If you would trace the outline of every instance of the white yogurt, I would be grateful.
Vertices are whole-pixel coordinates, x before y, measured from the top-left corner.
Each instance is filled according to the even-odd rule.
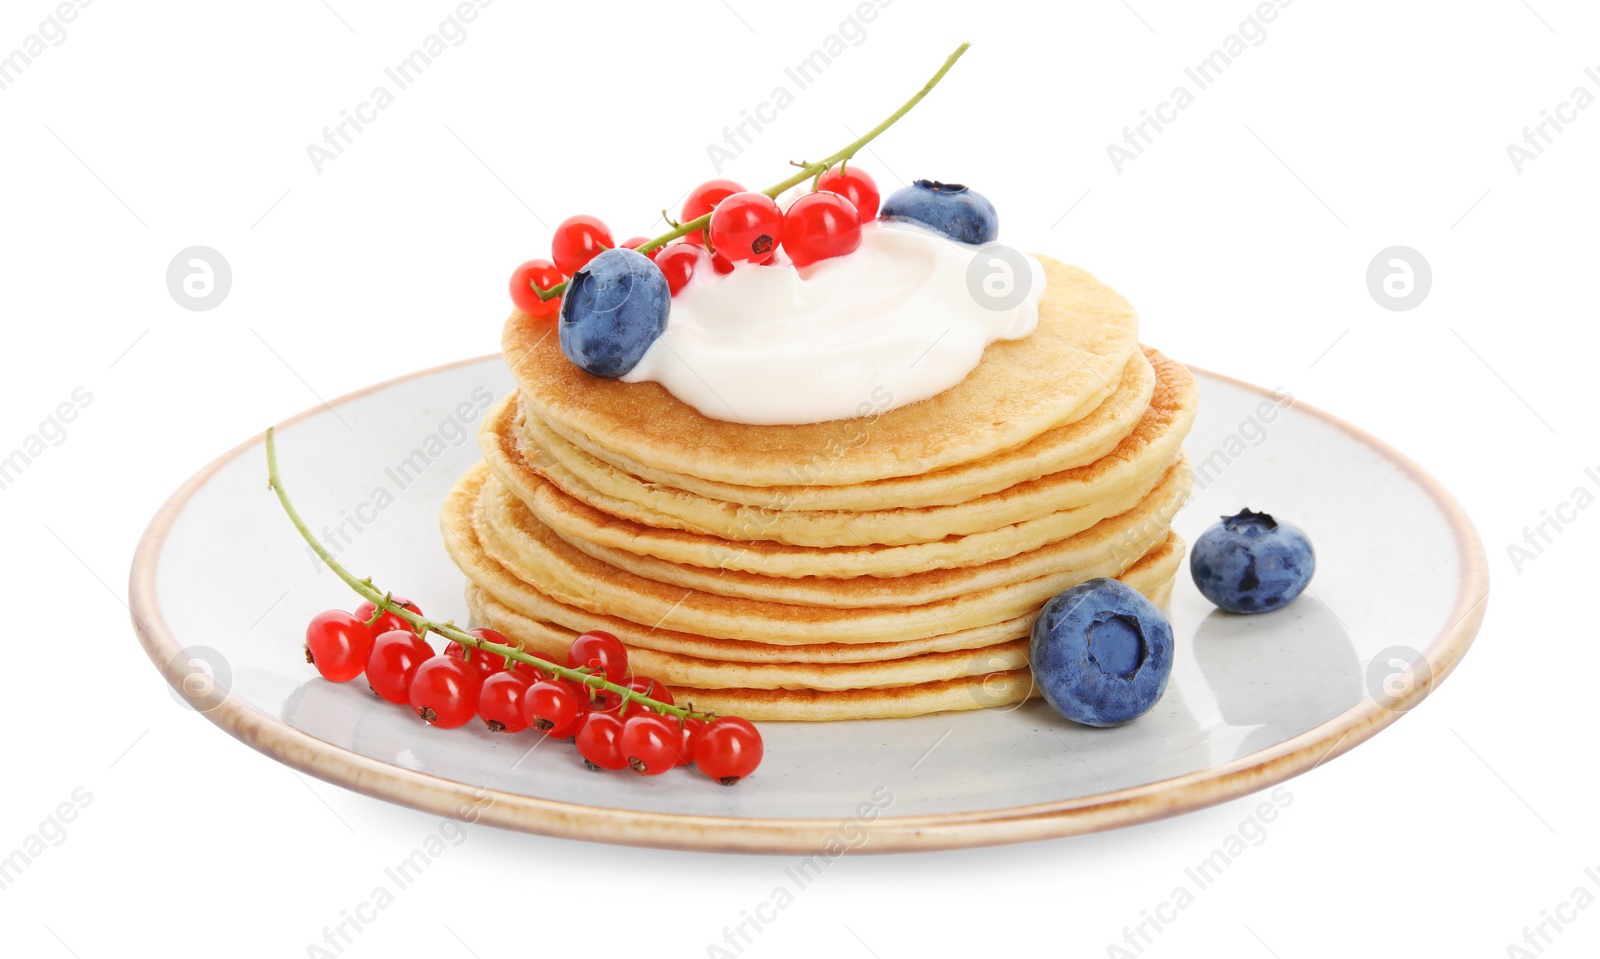
[[[712,418],[756,425],[800,424],[876,414],[926,399],[960,383],[977,365],[990,342],[1027,336],[1035,329],[1046,277],[1037,259],[1007,250],[1009,264],[994,247],[976,248],[909,224],[876,220],[864,225],[861,245],[855,252],[800,268],[784,262],[768,266],[741,265],[728,275],[717,275],[707,261],[674,300],[666,329],[623,380],[658,382],[679,399]]]

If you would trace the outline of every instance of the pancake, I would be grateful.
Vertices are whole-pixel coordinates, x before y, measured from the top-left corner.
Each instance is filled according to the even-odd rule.
[[[723,715],[736,715],[752,721],[828,721],[907,717],[942,711],[960,711],[1011,706],[1038,694],[1026,667],[1010,667],[1016,660],[1010,650],[993,650],[961,658],[965,672],[945,679],[887,686],[785,688],[781,687],[707,687],[667,681],[676,703]],[[477,596],[487,598],[484,624],[515,637],[525,628],[532,634],[546,631],[544,625],[513,614],[479,592]],[[563,649],[575,634],[551,634],[547,648],[531,642],[529,648],[545,648],[552,654]],[[1149,591],[1150,598],[1165,607],[1174,580],[1170,577]],[[1025,655],[1026,641],[1015,644]],[[657,660],[650,665],[660,667],[668,665]],[[478,603],[469,596],[469,602],[478,610]],[[643,672],[645,659],[636,660]]]
[[[561,537],[564,543],[605,564],[655,582],[707,593],[770,602],[842,608],[899,607],[921,605],[1056,573],[1101,567],[1107,555],[1123,557],[1130,565],[1165,538],[1172,519],[1188,497],[1192,474],[1181,462],[1172,466],[1149,492],[1126,511],[1092,524],[1088,529],[1036,549],[990,563],[897,576],[864,576],[852,578],[772,578],[752,573],[687,566],[599,546],[579,538]],[[509,568],[520,569],[539,563],[544,547],[532,530],[541,523],[520,498],[497,481],[490,481],[482,494],[479,536],[488,554]]]
[[[1006,545],[982,556],[989,561],[930,571],[898,571],[886,568],[870,550],[916,549],[912,547],[859,547],[860,575],[852,577],[826,576],[774,577],[735,569],[730,562],[719,568],[673,562],[606,545],[550,527],[563,541],[600,561],[656,581],[729,596],[824,606],[839,598],[832,585],[839,579],[852,579],[852,605],[871,606],[929,602],[953,596],[1006,574],[1025,575],[1025,569],[1067,568],[1087,561],[1081,551],[1074,556],[1073,538],[1102,521],[1101,512],[1116,518],[1119,527],[1130,531],[1113,546],[1134,560],[1149,543],[1140,544],[1132,533],[1135,528],[1166,528],[1187,500],[1193,476],[1186,462],[1180,460],[1148,491],[1139,488],[1110,501],[1033,522],[1033,526],[1062,519],[1060,535],[1040,536],[1045,544],[1029,550],[1024,543],[1036,537],[1032,531],[1005,539],[1006,531],[1020,531],[1019,527],[980,535],[1004,541]],[[709,543],[699,562],[715,561],[740,550],[741,543]],[[1013,556],[1027,562],[1004,563]],[[1067,522],[1068,514],[1083,519]],[[970,572],[970,577],[957,574],[955,570]]]
[[[738,541],[769,540],[798,546],[827,547],[848,543],[898,545],[936,542],[950,537],[990,531],[1096,502],[1142,482],[1151,482],[1169,467],[1193,421],[1198,400],[1196,381],[1182,365],[1155,354],[1157,381],[1151,403],[1133,431],[1109,454],[1088,465],[1051,474],[962,503],[946,506],[878,509],[866,511],[812,510],[770,510],[713,500],[688,492],[655,485],[620,471],[556,437],[543,449],[519,445],[524,462],[564,493],[598,511],[647,526],[685,530]],[[505,445],[506,409],[486,418],[480,438],[488,452]]]
[[[483,495],[499,485],[480,463],[461,480],[451,498],[473,499],[467,510],[483,548],[510,573],[563,603],[653,627],[669,622],[674,628],[695,634],[784,645],[824,642],[895,642],[990,625],[1024,615],[1056,593],[1091,577],[1115,576],[1133,564],[1112,549],[1116,536],[1106,536],[1107,554],[1091,566],[915,606],[862,609],[792,605],[721,596],[652,581],[601,562],[570,546],[534,519],[513,551],[494,556],[494,542],[485,538]],[[448,508],[459,516],[460,504]]]
[[[728,663],[629,646],[629,664],[635,674],[653,677],[674,686],[696,686],[700,688],[776,688],[840,690],[942,681],[969,675],[975,669],[992,672],[995,668],[1018,669],[1026,666],[1028,640],[1024,638],[981,649],[929,653],[906,658],[860,663]],[[468,585],[467,600],[474,624],[496,629],[527,651],[546,658],[563,657],[578,632],[535,620],[512,610],[476,585]]]
[[[834,721],[912,717],[937,712],[950,712],[1011,706],[1038,695],[1029,670],[1025,668],[939,682],[886,688],[853,689],[836,691],[765,689],[706,689],[669,686],[677,703],[690,705],[697,710],[755,721]]]
[[[663,624],[641,625],[592,609],[582,609],[557,601],[519,578],[488,556],[478,538],[473,519],[479,493],[470,473],[448,496],[441,517],[441,527],[447,552],[469,581],[525,616],[570,628],[573,634],[589,629],[603,629],[619,637],[626,646],[652,649],[731,662],[869,662],[951,650],[976,649],[1026,635],[1032,617],[1022,617],[984,627],[901,642],[859,643],[816,643],[779,646],[739,640],[713,638],[681,632]]]
[[[652,468],[750,487],[793,484],[796,467],[810,465],[819,485],[845,486],[898,476],[916,476],[982,459],[1028,442],[1049,429],[1082,420],[1115,392],[1117,378],[1137,350],[1137,314],[1123,298],[1080,269],[1040,256],[1047,278],[1037,331],[1024,338],[990,344],[975,369],[958,384],[930,398],[869,417],[803,425],[756,426],[707,418],[654,382],[629,383],[591,376],[567,361],[560,351],[553,321],[513,313],[503,328],[503,352],[531,413],[567,436],[588,436],[602,446]]]
[[[818,643],[782,645],[710,637],[682,632],[663,624],[641,625],[602,612],[574,607],[552,598],[505,569],[486,554],[476,535],[472,515],[480,491],[464,482],[448,498],[440,521],[447,551],[471,583],[523,616],[567,629],[570,636],[592,628],[611,632],[630,648],[648,649],[728,663],[865,663],[954,650],[974,650],[1026,636],[1037,611],[987,626],[899,642],[855,643]],[[1181,554],[1181,542],[1175,551],[1166,543],[1135,563],[1119,578],[1142,590],[1175,569]]]
[[[689,474],[657,469],[607,448],[591,438],[542,421],[523,407],[524,429],[533,446],[549,449],[548,437],[557,437],[610,467],[650,483],[690,492],[711,499],[765,509],[790,510],[871,510],[890,504],[897,507],[953,505],[1052,473],[1086,465],[1113,451],[1138,423],[1150,401],[1155,385],[1155,370],[1146,354],[1159,355],[1147,347],[1133,356],[1118,377],[1116,391],[1080,421],[1050,429],[1022,445],[987,458],[919,476],[897,477],[844,486],[822,485],[804,464],[796,467],[784,485],[757,487],[717,482]]]
[[[947,538],[934,543],[885,546],[867,543],[824,548],[796,546],[768,541],[732,541],[709,534],[647,526],[605,513],[571,497],[544,480],[523,459],[513,431],[503,427],[514,416],[514,403],[492,410],[481,433],[486,461],[500,482],[517,495],[539,519],[569,543],[615,565],[628,565],[608,558],[608,552],[621,551],[685,566],[748,572],[770,577],[807,577],[903,576],[933,569],[966,567],[997,561],[1079,533],[1106,518],[1134,508],[1164,476],[1159,474],[1094,503],[991,531]]]
[[[1026,668],[1029,639],[1023,637],[981,649],[928,653],[910,657],[863,663],[730,663],[628,645],[629,663],[635,674],[653,677],[674,686],[688,686],[706,689],[795,689],[844,690],[930,683]],[[579,631],[540,621],[518,612],[475,584],[469,584],[465,593],[474,624],[498,630],[525,651],[550,659],[562,658]],[[1123,580],[1146,594],[1161,605],[1169,595],[1176,565],[1163,556],[1127,572]]]

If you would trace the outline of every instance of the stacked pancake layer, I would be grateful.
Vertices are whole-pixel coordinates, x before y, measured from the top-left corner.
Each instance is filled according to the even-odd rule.
[[[634,671],[667,682],[680,703],[757,720],[826,720],[896,716],[1014,704],[1034,692],[1026,664],[1028,630],[1041,604],[1061,590],[1098,576],[1115,576],[1164,604],[1184,549],[1169,523],[1188,495],[1190,478],[1179,449],[1197,408],[1195,382],[1183,366],[1137,344],[1137,317],[1121,298],[1082,271],[1044,259],[1048,281],[1038,331],[1022,340],[994,343],[965,381],[931,399],[887,411],[883,396],[865,396],[860,418],[797,426],[754,426],[706,418],[656,385],[590,378],[561,357],[552,325],[516,314],[507,323],[503,346],[520,388],[491,411],[480,434],[486,459],[457,484],[441,517],[447,548],[468,579],[467,598],[474,617],[539,655],[560,658],[578,632],[610,630],[628,647]]]

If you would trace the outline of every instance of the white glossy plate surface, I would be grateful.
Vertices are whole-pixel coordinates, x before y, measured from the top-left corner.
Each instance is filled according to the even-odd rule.
[[[484,731],[427,728],[405,709],[375,699],[361,681],[341,686],[318,679],[300,654],[305,622],[319,609],[354,606],[354,595],[315,562],[266,488],[264,451],[259,436],[221,458],[178,491],[153,521],[136,557],[130,590],[136,628],[153,661],[217,723],[257,748],[324,779],[382,798],[450,815],[470,803],[478,820],[525,830],[617,842],[748,851],[815,851],[871,803],[871,851],[977,845],[1111,828],[1209,805],[1273,784],[1339,755],[1394,720],[1455,666],[1481,622],[1488,589],[1483,552],[1470,523],[1447,493],[1404,457],[1367,435],[1301,404],[1281,405],[1256,388],[1200,371],[1202,409],[1186,448],[1199,473],[1195,497],[1176,525],[1189,542],[1219,515],[1249,505],[1300,525],[1314,540],[1319,566],[1309,592],[1280,612],[1241,618],[1214,611],[1181,571],[1171,608],[1178,649],[1173,680],[1158,707],[1130,726],[1106,731],[1074,726],[1037,700],[1017,708],[889,720],[818,724],[762,724],[768,757],[757,774],[732,789],[683,770],[655,778],[587,772],[570,745]],[[474,432],[486,406],[512,385],[498,356],[416,374],[319,407],[278,430],[283,479],[301,512],[346,565],[440,616],[465,617],[461,576],[445,555],[437,529],[438,506],[458,475],[479,458]]]

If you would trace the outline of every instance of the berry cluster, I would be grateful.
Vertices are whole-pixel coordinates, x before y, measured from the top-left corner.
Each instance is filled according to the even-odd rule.
[[[494,629],[464,629],[425,618],[416,603],[379,591],[370,580],[357,579],[315,539],[284,491],[277,468],[274,430],[266,433],[269,483],[296,529],[329,568],[365,599],[354,611],[328,610],[313,617],[306,630],[305,657],[326,680],[343,683],[364,675],[373,693],[386,700],[411,707],[424,722],[443,728],[459,728],[479,716],[492,732],[517,733],[531,729],[556,739],[572,738],[587,767],[594,770],[630,768],[643,775],[659,775],[674,767],[693,764],[712,779],[730,786],[755,771],[763,756],[762,736],[750,722],[736,717],[720,717],[676,704],[670,691],[657,680],[632,674],[625,646],[612,634],[594,629],[575,638],[562,665],[530,655]],[[424,637],[432,632],[449,642],[439,653]]]
[[[556,739],[572,738],[589,769],[631,769],[643,775],[657,775],[677,766],[696,764],[709,777],[729,786],[753,772],[762,757],[762,740],[752,724],[736,717],[716,718],[676,708],[671,692],[654,678],[631,675],[625,648],[612,634],[597,630],[581,634],[567,651],[566,671],[520,652],[503,634],[491,629],[466,630],[479,644],[451,643],[439,654],[418,634],[433,627],[414,603],[399,597],[386,597],[378,602],[364,601],[353,613],[332,609],[314,616],[306,630],[305,657],[326,680],[345,683],[364,674],[372,691],[383,699],[410,707],[427,723],[442,728],[459,728],[478,716],[492,732],[518,733],[530,728]]]
[[[619,247],[637,251],[655,263],[666,281],[670,295],[676,296],[697,272],[708,265],[720,274],[730,273],[741,263],[768,265],[778,262],[780,248],[795,267],[850,253],[861,244],[861,225],[877,216],[880,195],[873,177],[856,167],[841,163],[817,176],[814,190],[797,198],[785,212],[769,192],[752,192],[730,179],[714,179],[696,186],[685,198],[678,221],[667,220],[681,236],[656,238],[632,237]],[[609,228],[595,216],[577,215],[562,221],[553,232],[551,258],[529,260],[513,271],[510,286],[513,303],[525,314],[535,317],[549,316],[561,309],[561,295],[541,297],[588,265],[599,253],[618,247]]]

